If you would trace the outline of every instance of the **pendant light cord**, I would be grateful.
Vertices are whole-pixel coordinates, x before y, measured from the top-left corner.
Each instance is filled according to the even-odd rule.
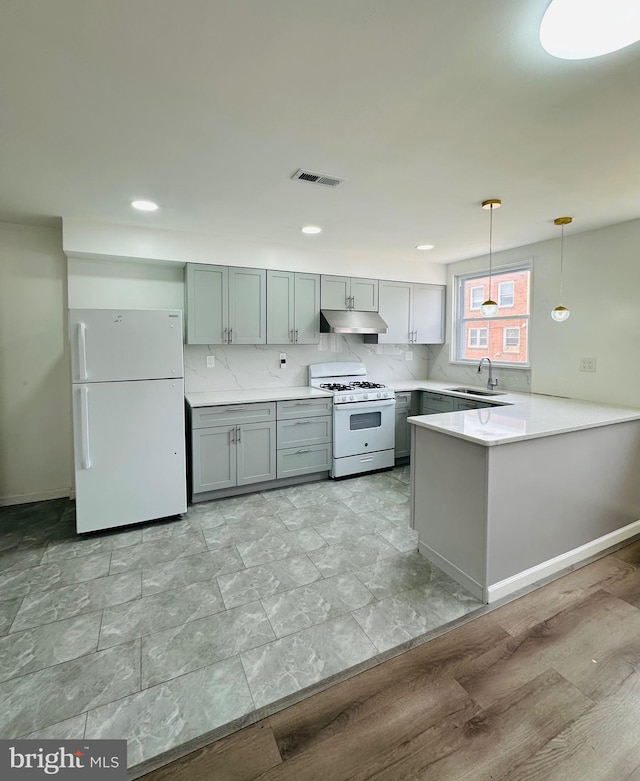
[[[493,205],[491,205],[490,212],[490,268],[489,291],[489,299],[492,300],[492,239],[492,231],[493,209]]]
[[[564,223],[561,226],[561,246],[560,269],[560,305],[563,306],[563,256],[564,234]]]

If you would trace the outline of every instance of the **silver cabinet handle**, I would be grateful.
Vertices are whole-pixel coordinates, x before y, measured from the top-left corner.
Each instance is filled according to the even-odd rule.
[[[418,339],[418,334],[417,330],[415,331],[414,332],[414,343],[417,343]]]
[[[309,419],[301,419],[303,420],[298,420],[293,423],[296,425],[303,425],[308,424],[312,421]]]
[[[298,340],[298,329],[295,329],[295,341],[297,344]]]
[[[228,328],[224,328],[223,337],[223,343],[227,343],[228,341]]]
[[[303,449],[299,449],[295,451],[296,453],[297,454],[311,452],[311,448],[305,448]]]
[[[310,401],[300,401],[296,402],[297,407],[298,406],[306,406],[312,404],[312,402]]]
[[[230,444],[233,444],[235,442],[235,438],[234,436],[235,432],[235,428],[231,428],[229,432],[229,440]]]
[[[241,427],[238,426],[237,429],[237,437],[236,442],[240,443],[241,441]]]
[[[294,331],[292,328],[289,333],[289,340],[290,342],[294,342]]]
[[[229,330],[229,334],[228,343],[231,344],[232,342],[232,338],[233,330],[231,327]]]
[[[227,407],[226,410],[228,412],[240,412],[245,411],[244,408],[245,407],[237,407],[235,408],[231,407]]]

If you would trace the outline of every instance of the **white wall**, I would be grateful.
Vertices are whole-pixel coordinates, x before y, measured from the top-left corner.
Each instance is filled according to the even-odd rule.
[[[242,238],[188,233],[172,230],[150,229],[105,223],[66,219],[63,223],[63,248],[68,257],[93,258],[105,260],[164,261],[182,264],[190,262],[356,276],[440,284],[444,283],[446,275],[445,266],[429,263],[424,253],[417,253],[414,262],[399,261],[391,265],[387,260],[375,257],[368,253],[351,252],[347,255],[323,252],[321,237],[309,237],[309,249],[304,251],[291,246],[251,243]]]
[[[494,268],[533,258],[533,281],[531,327],[531,371],[499,368],[496,372],[503,387],[516,390],[529,385],[532,392],[598,401],[627,406],[640,407],[640,245],[640,219],[607,228],[571,235],[571,226],[565,229],[564,258],[564,304],[572,311],[569,320],[559,324],[551,319],[550,312],[559,302],[559,274],[560,238],[494,254]],[[449,364],[451,334],[448,324],[447,345],[429,348],[429,378],[479,383],[475,369]],[[448,268],[448,307],[451,303],[454,275],[488,268],[488,256],[451,264]],[[597,372],[593,373],[580,372],[579,367],[581,357],[596,357]]]
[[[70,377],[66,323],[66,259],[62,251],[61,230],[0,223],[0,504],[12,504],[68,495],[71,487],[72,461],[70,410]]]
[[[181,266],[162,264],[149,264],[114,262],[95,260],[68,259],[68,294],[69,308],[79,308],[184,309],[184,271]]]

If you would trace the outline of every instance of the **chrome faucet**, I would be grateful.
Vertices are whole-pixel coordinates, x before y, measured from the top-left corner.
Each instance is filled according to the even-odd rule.
[[[493,370],[492,361],[487,357],[483,357],[480,361],[478,366],[477,373],[480,374],[482,370],[484,360],[488,362],[489,368],[489,372],[487,384],[487,389],[491,390],[495,388],[498,384],[498,380],[493,378]]]

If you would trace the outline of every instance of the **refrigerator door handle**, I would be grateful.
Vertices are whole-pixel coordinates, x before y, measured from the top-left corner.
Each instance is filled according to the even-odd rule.
[[[82,380],[88,380],[87,369],[86,338],[86,324],[83,322],[78,322],[78,362],[79,378]]]
[[[81,457],[82,465],[85,470],[91,469],[90,439],[89,434],[89,389],[83,386],[80,390],[80,406],[81,428]]]

